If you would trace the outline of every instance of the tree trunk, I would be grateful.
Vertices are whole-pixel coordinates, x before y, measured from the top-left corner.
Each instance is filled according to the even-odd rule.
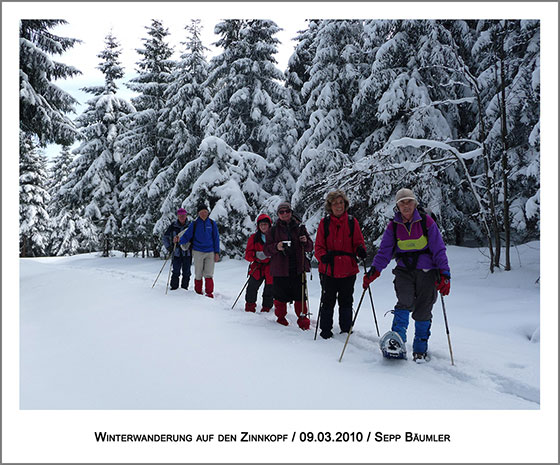
[[[499,256],[500,243],[499,230],[495,205],[495,183],[490,168],[490,162],[487,147],[485,142],[486,134],[484,118],[482,112],[481,100],[479,90],[474,84],[473,89],[475,91],[478,107],[478,112],[480,128],[480,137],[483,148],[483,156],[485,172],[485,177],[487,196],[489,202],[490,216],[493,231],[496,244],[496,254]],[[491,236],[488,235],[490,255],[490,272],[493,273],[495,264],[495,259]],[[499,265],[499,258],[498,260],[498,267]]]
[[[25,236],[23,236],[22,245],[20,252],[20,257],[26,257],[27,255],[26,256],[27,241]]]
[[[501,53],[500,60],[501,99],[500,104],[501,125],[502,155],[501,159],[503,183],[504,222],[505,240],[505,271],[511,270],[510,253],[510,225],[509,202],[508,175],[509,174],[507,157],[508,147],[508,138],[506,120],[505,79],[504,60],[505,56],[504,43],[504,37],[502,37],[500,52]],[[506,30],[507,28],[507,20],[506,22]]]

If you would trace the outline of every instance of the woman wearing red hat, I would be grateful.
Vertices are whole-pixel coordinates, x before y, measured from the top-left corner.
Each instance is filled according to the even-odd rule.
[[[270,273],[270,257],[266,256],[263,251],[266,240],[266,235],[271,225],[271,220],[269,216],[265,214],[261,214],[257,219],[257,231],[249,237],[247,244],[245,255],[245,259],[251,263],[249,269],[249,277],[245,299],[245,311],[250,312],[256,312],[258,290],[263,281],[265,282],[262,298],[262,305],[261,312],[269,312],[273,304],[273,279]]]

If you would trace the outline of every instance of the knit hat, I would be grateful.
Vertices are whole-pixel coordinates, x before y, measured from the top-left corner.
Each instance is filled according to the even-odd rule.
[[[183,208],[179,208],[177,211],[177,215],[187,215],[187,211]]]
[[[197,208],[197,213],[203,210],[208,210],[208,207],[204,204],[199,204]]]
[[[396,194],[395,202],[397,205],[400,201],[405,200],[414,200],[417,204],[417,200],[412,190],[405,188],[401,188]]]
[[[257,225],[262,222],[267,222],[270,224],[272,224],[271,218],[268,215],[264,214],[260,214],[257,219]]]
[[[277,208],[277,212],[284,209],[288,209],[291,210],[291,206],[290,203],[285,201],[280,203]]]

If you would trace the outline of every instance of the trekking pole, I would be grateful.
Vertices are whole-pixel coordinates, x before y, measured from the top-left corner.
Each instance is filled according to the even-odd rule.
[[[316,324],[316,328],[314,338],[315,341],[317,337],[317,335],[318,330],[320,323],[321,313],[323,302],[323,297],[324,291],[323,293],[322,282],[321,285],[321,297],[317,320]]]
[[[170,255],[168,255],[168,256],[165,260],[152,286],[153,289],[160,276],[167,262],[167,260],[169,260]]]
[[[452,348],[450,338],[450,334],[449,329],[446,312],[443,296],[442,294],[441,296],[441,300],[444,318],[448,342],[449,350],[450,351],[451,365],[454,366],[454,362]]]
[[[245,284],[242,289],[232,306],[231,309],[233,309],[238,300],[247,286],[251,276],[249,276],[246,281]]]
[[[374,318],[377,334],[379,338],[380,336],[376,315],[374,306],[372,294],[371,289],[368,285],[368,287],[369,295],[371,303]],[[363,262],[364,269],[364,273],[367,273],[366,268],[365,259]]]
[[[341,361],[347,345],[354,326],[358,313],[365,295],[367,289],[364,289],[360,300],[356,311],[353,318],[350,330],[349,329],[348,335],[341,354],[339,360],[340,363]]]
[[[171,259],[168,276],[165,295],[166,294],[167,296],[169,284],[170,280],[172,265],[172,261]],[[174,256],[174,252],[176,248],[177,242],[174,242],[174,245],[173,250],[170,256]]]
[[[233,309],[238,300],[247,286],[249,281],[253,274],[256,270],[256,268],[254,269],[252,273],[248,274],[248,277],[246,282],[238,296],[232,306],[231,309]],[[251,265],[251,263],[249,266],[249,270]]]

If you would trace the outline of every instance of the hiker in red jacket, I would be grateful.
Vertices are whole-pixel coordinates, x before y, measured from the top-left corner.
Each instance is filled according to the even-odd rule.
[[[320,336],[325,339],[332,337],[334,307],[337,299],[339,308],[339,324],[341,333],[346,333],[351,329],[354,285],[359,269],[356,256],[366,259],[365,242],[358,221],[348,214],[349,200],[343,191],[336,190],[329,193],[326,198],[325,207],[327,215],[320,221],[316,237],[315,255],[319,263],[320,280],[322,289],[319,318],[319,323],[321,330]]]
[[[270,273],[270,257],[266,256],[263,251],[266,239],[266,234],[270,228],[272,223],[271,218],[265,214],[260,214],[257,219],[257,231],[249,237],[247,244],[245,255],[245,260],[251,262],[249,269],[249,278],[245,298],[246,302],[244,311],[251,312],[256,312],[258,290],[263,281],[265,282],[262,298],[262,305],[261,312],[269,312],[273,304],[273,279]]]

